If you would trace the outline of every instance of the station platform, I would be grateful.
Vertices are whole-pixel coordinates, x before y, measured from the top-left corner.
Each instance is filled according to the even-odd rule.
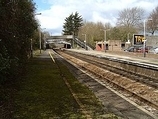
[[[109,57],[119,59],[123,59],[131,61],[131,60],[134,61],[138,62],[143,63],[149,64],[156,65],[158,66],[158,54],[155,54],[145,53],[145,58],[143,53],[132,52],[118,51],[98,51],[92,50],[76,49],[65,49],[67,50],[80,53],[87,54],[99,57]]]

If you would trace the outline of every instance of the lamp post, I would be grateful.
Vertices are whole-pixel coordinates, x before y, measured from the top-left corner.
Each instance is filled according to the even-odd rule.
[[[130,42],[130,41],[129,37],[130,33],[128,33],[128,40],[127,38],[128,41],[126,42]]]
[[[107,31],[111,29],[105,29],[107,30],[103,29],[99,29],[104,31],[104,49],[106,53],[106,44],[107,38],[106,40]]]
[[[146,32],[145,34],[146,30],[146,19],[144,19],[144,36],[143,49],[143,57],[146,57],[145,47],[146,45]]]
[[[128,48],[131,44],[130,38],[128,37],[130,37],[130,33],[128,33],[127,36],[127,41],[125,43],[125,48]]]
[[[44,51],[46,48],[46,38],[44,33],[44,42],[43,47],[44,45]]]
[[[81,34],[85,36],[85,42],[84,40],[85,44],[85,50],[87,50],[86,44],[87,40],[86,42],[86,36],[87,38],[86,34]]]
[[[33,53],[32,42],[32,38],[31,41],[31,47],[30,45],[31,49],[30,47],[31,51],[31,59],[33,57]]]
[[[146,45],[146,20],[145,18],[144,20],[144,36],[143,49],[143,57],[146,57],[146,53],[145,49]],[[149,21],[150,20],[151,21],[153,19],[147,19]]]
[[[43,31],[43,36],[44,44],[43,42],[44,51],[46,48],[46,36],[45,38],[46,33],[44,32]],[[43,30],[47,29],[45,28],[41,29]]]
[[[31,59],[33,56],[33,52],[32,43],[32,39],[29,40],[31,41],[30,44],[31,55]],[[41,15],[41,13],[35,13],[34,15],[36,16],[37,15]],[[15,37],[15,36],[14,35],[14,37]]]
[[[40,54],[41,52],[41,35],[40,26],[39,28],[39,42]],[[37,15],[41,15],[43,13],[35,13],[35,17]]]
[[[39,43],[40,53],[41,55],[41,32],[39,28]]]
[[[42,35],[40,34],[42,34],[41,30],[47,29],[45,28],[41,29],[39,26],[39,43],[40,55],[41,53],[42,41]]]
[[[104,49],[106,53],[106,30],[104,30]]]

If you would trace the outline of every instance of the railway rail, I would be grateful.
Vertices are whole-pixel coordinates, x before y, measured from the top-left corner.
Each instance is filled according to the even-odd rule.
[[[150,63],[151,64],[137,62],[132,60],[128,61],[124,59],[119,59],[112,57],[102,57],[102,58],[90,55],[86,55],[86,56],[80,53],[75,53],[68,51],[65,52],[67,53],[80,59],[84,59],[84,61],[86,61],[92,64],[97,65],[110,71],[118,74],[129,78],[146,84],[153,87],[158,88],[158,80],[157,76],[151,77],[154,75],[158,74],[158,66]],[[142,74],[137,71],[135,71],[135,67],[140,67],[140,71],[145,69],[149,69],[144,73],[149,73],[150,75],[142,73]],[[127,68],[126,70],[123,66],[119,66],[117,65],[121,64],[122,65],[127,65],[126,68]],[[134,66],[129,68],[132,68],[129,70],[127,70],[129,65]],[[115,63],[120,63],[118,64]]]
[[[106,65],[106,61],[103,61],[106,59],[94,58],[94,57],[81,54],[66,52],[67,51],[62,52],[57,51],[57,53],[58,53],[62,56],[68,61],[72,63],[82,70],[86,70],[86,73],[88,73],[95,76],[96,77],[100,77],[96,80],[99,82],[103,84],[109,85],[113,88],[120,92],[129,99],[133,101],[153,114],[154,119],[158,118],[158,95],[157,84],[157,80],[150,78],[148,81],[148,77],[138,74],[134,74],[133,72],[132,76],[130,71],[130,75],[129,77],[129,72],[124,72],[126,71],[118,69],[115,67],[109,67],[109,65],[105,66]],[[146,81],[142,81],[145,80],[146,80]]]

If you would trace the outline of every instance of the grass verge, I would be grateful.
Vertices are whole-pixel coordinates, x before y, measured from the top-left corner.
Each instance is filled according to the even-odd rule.
[[[14,118],[25,119],[39,119],[60,118],[65,118],[70,117],[73,115],[77,116],[75,117],[80,117],[81,115],[77,108],[79,108],[72,96],[61,77],[58,69],[56,64],[55,64],[49,59],[43,59],[35,58],[29,62],[28,69],[28,74],[26,78],[22,83],[21,81],[21,89],[20,89],[15,97],[15,105]]]
[[[3,104],[0,105],[1,106],[0,115],[1,119],[9,119],[7,118],[14,119],[57,119],[85,119],[86,117],[81,111],[79,106],[76,102],[68,88],[64,82],[62,78],[60,70],[58,68],[57,64],[52,62],[51,59],[45,58],[33,58],[28,64],[26,76],[22,77],[24,78],[20,80],[18,80],[12,84],[8,85],[8,87],[0,87],[0,95],[4,95]],[[103,110],[102,111],[102,106],[92,92],[85,86],[79,83],[78,81],[61,62],[57,61],[58,64],[60,64],[60,68],[63,74],[66,78],[71,86],[72,89],[80,100],[81,102],[90,113],[90,114],[94,119],[98,117],[98,116]],[[110,119],[114,119],[116,118],[112,118]]]

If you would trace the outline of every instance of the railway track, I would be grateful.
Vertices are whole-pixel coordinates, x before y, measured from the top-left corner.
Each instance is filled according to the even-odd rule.
[[[113,72],[122,76],[129,78],[138,82],[140,82],[155,88],[158,88],[158,79],[151,77],[147,75],[148,76],[138,73],[134,73],[136,72],[129,71],[123,68],[118,67],[114,65],[113,66],[108,64],[107,61],[108,60],[110,60],[112,62],[118,62],[123,64],[128,63],[130,65],[135,65],[139,67],[148,68],[149,70],[149,68],[154,71],[156,70],[158,71],[157,67],[155,67],[151,65],[151,66],[144,63],[144,64],[137,63],[133,62],[128,62],[123,60],[119,60],[115,58],[111,58],[107,59],[103,58],[99,58],[92,56],[86,55],[86,56],[82,54],[77,53],[75,54],[73,52],[69,52],[67,51],[65,52],[73,56],[75,55],[76,58],[78,58],[90,63],[98,66],[110,71],[111,72]]]
[[[119,72],[120,69],[113,68],[106,68],[109,66],[104,66],[102,65],[106,63],[103,60],[101,61],[98,59],[93,58],[91,61],[92,57],[87,56],[75,55],[73,57],[73,54],[69,53],[68,54],[64,52],[57,52],[62,56],[68,61],[72,63],[77,67],[89,74],[94,76],[97,81],[98,82],[104,85],[108,85],[112,88],[118,91],[123,94],[129,99],[133,101],[142,107],[149,111],[153,114],[153,118],[158,118],[158,111],[157,113],[158,107],[158,91],[156,87],[157,85],[158,84],[154,85],[153,81],[149,83],[148,81],[142,82],[144,81],[142,81],[144,77],[141,78],[141,80],[135,80],[139,77],[134,75],[128,77],[129,73],[122,71]],[[98,78],[95,77],[100,77]]]

